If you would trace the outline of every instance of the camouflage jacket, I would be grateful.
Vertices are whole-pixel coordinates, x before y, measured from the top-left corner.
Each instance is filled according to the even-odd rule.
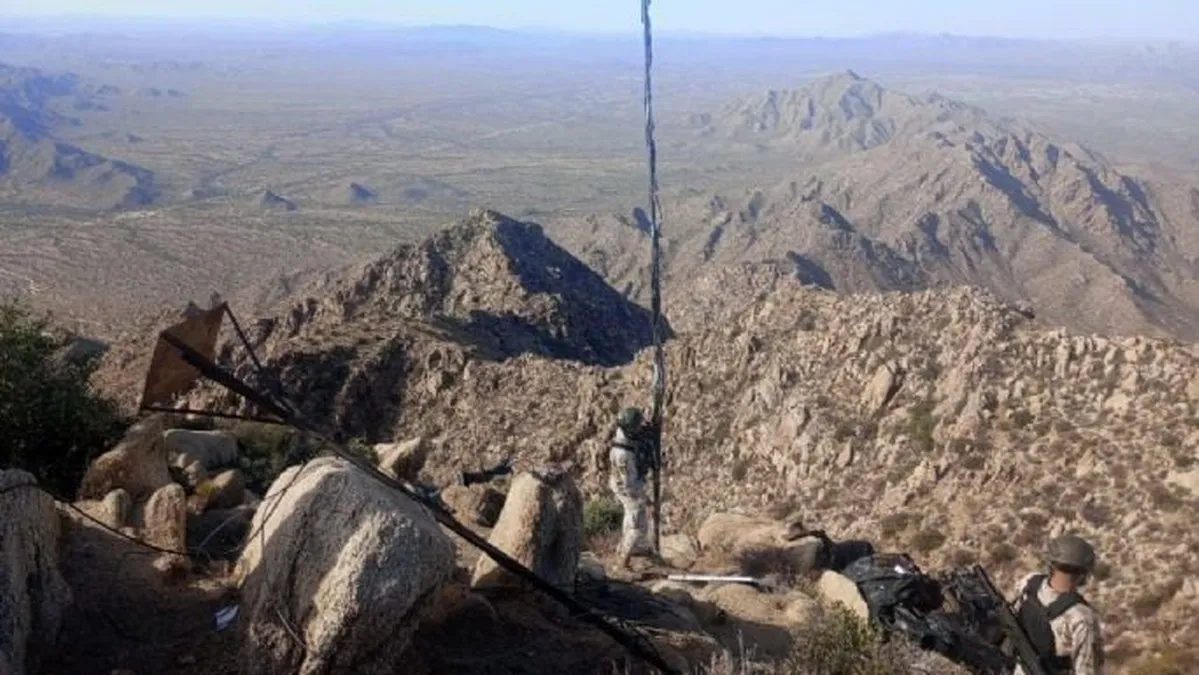
[[[1072,607],[1050,623],[1054,636],[1058,656],[1070,659],[1073,667],[1072,675],[1100,675],[1105,673],[1103,649],[1099,614],[1091,607],[1080,603]],[[1040,602],[1047,606],[1062,595],[1046,583],[1042,583],[1037,595]],[[1022,579],[1017,587],[1014,611],[1019,612],[1025,587],[1034,574],[1029,574]],[[1026,675],[1025,671],[1018,666],[1012,675]]]

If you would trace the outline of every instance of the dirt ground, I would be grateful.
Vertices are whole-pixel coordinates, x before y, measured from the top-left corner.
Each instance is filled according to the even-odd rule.
[[[216,631],[215,614],[220,608],[237,602],[237,593],[225,565],[198,566],[185,579],[166,584],[152,566],[157,554],[72,515],[63,540],[61,570],[75,593],[74,605],[67,611],[57,651],[36,675],[161,675],[234,675],[237,671],[238,633],[243,617],[225,631]],[[561,673],[637,675],[646,670],[609,637],[579,620],[559,605],[531,590],[511,589],[482,594],[436,623],[423,625],[416,634],[403,672],[412,675],[455,673],[465,675],[556,675]],[[679,646],[678,633],[686,627],[653,595],[631,581],[652,571],[623,578],[579,584],[575,594],[582,602],[637,628],[656,644]],[[459,577],[465,578],[478,552],[464,548]],[[683,640],[685,649],[694,648],[690,637]]]
[[[56,652],[42,668],[39,675],[110,675],[115,671],[145,675],[176,673],[180,675],[219,675],[236,673],[236,665],[229,656],[235,631],[217,632],[214,615],[219,608],[236,601],[236,591],[219,570],[199,569],[181,581],[167,586],[152,566],[157,554],[73,516],[63,538],[61,569],[74,594],[74,604],[66,613]]]

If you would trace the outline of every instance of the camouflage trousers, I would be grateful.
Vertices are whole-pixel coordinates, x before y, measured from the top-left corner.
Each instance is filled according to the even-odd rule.
[[[648,539],[648,528],[647,507],[644,481],[637,474],[635,457],[632,452],[615,446],[610,453],[611,474],[609,486],[622,507],[623,513],[621,537],[617,552],[619,559],[626,562],[633,555],[645,555],[651,551]]]

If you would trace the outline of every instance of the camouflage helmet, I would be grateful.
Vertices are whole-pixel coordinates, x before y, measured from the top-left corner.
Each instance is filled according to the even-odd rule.
[[[621,429],[630,430],[635,429],[640,426],[644,419],[643,413],[641,409],[634,407],[627,407],[620,411],[617,420],[617,424]]]
[[[1087,541],[1076,535],[1063,535],[1050,542],[1048,549],[1048,559],[1051,564],[1062,565],[1084,570],[1089,573],[1094,569],[1096,558],[1094,549]]]

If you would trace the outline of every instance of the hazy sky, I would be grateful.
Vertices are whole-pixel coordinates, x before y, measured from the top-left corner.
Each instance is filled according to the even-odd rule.
[[[1199,0],[834,0],[657,0],[652,7],[657,28],[668,30],[750,34],[839,36],[901,31],[942,32],[970,35],[1194,40],[1199,33]],[[478,24],[514,28],[551,28],[605,32],[635,30],[639,20],[638,0],[0,0],[0,14],[95,14],[185,17],[224,17],[247,16],[319,22],[352,19],[375,20],[408,24]]]

